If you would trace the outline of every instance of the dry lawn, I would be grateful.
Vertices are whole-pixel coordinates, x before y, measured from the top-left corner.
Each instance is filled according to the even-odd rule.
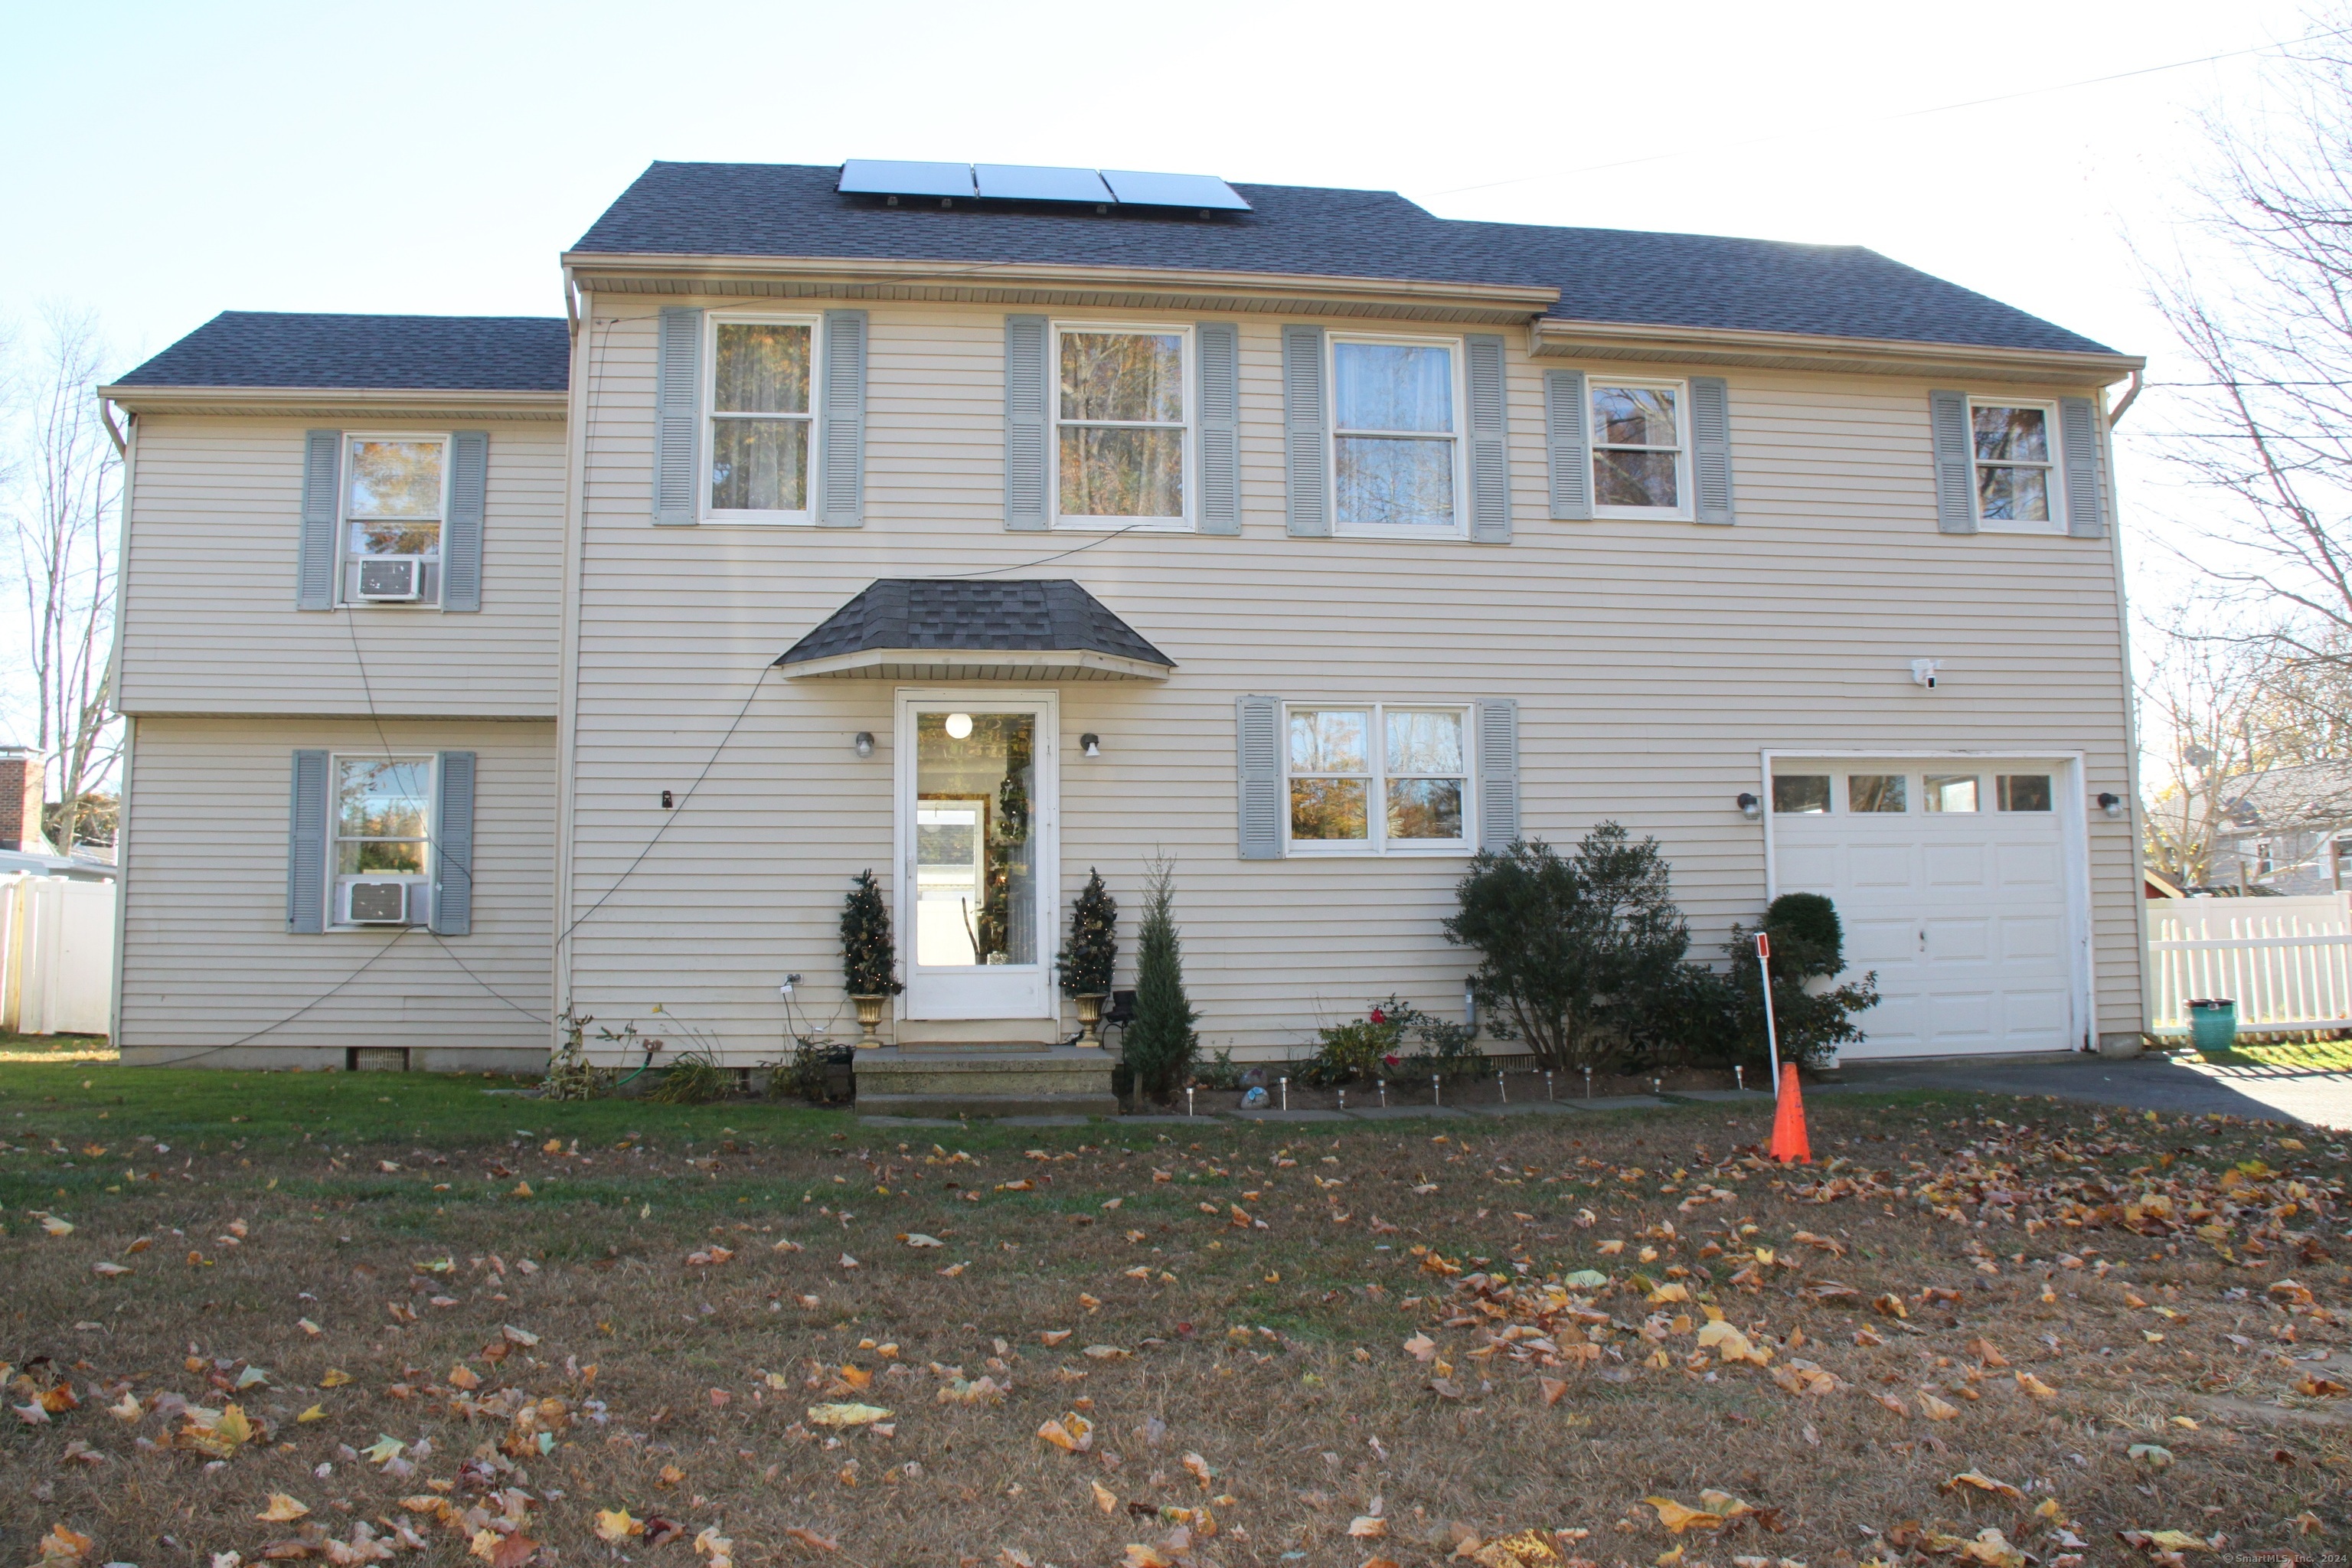
[[[1745,1109],[1331,1125],[1138,1124],[933,1133],[775,1107],[551,1106],[403,1079],[252,1079],[209,1111],[121,1069],[0,1069],[7,1415],[0,1466],[0,1563],[223,1568],[266,1560],[524,1564],[1132,1564],[1595,1563],[2119,1563],[2210,1549],[2322,1556],[2352,1540],[2345,1148],[2281,1129],[2126,1119],[2046,1102],[1954,1095],[1816,1102],[1813,1167],[1783,1171],[1755,1157],[1767,1118]]]

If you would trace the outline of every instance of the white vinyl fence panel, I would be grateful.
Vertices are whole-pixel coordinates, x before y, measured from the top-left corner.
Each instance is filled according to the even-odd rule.
[[[110,1024],[117,887],[112,881],[89,881],[15,873],[0,876],[0,1029],[29,1035],[107,1033]]]
[[[2278,898],[2215,898],[2150,901],[2148,918],[2154,1033],[2187,1034],[2189,999],[2225,998],[2234,1001],[2240,1031],[2264,1032],[2352,1027],[2352,892]]]

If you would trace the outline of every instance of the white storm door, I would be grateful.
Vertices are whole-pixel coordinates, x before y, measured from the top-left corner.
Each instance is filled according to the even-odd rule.
[[[1052,973],[1058,908],[1057,703],[1054,694],[950,689],[900,692],[898,704],[897,765],[900,941],[906,1018],[922,1020],[1029,1019],[1058,1016]]]
[[[1851,1059],[2062,1051],[2076,1046],[2068,890],[2063,874],[2064,824],[2058,811],[1919,811],[1921,777],[1914,772],[1907,812],[1849,813],[1845,779],[1838,775],[1831,814],[1773,816],[1778,892],[1821,892],[1833,900],[1844,929],[1847,979],[1875,971],[1882,1002],[1858,1020],[1867,1037],[1843,1053]],[[1988,808],[1993,768],[1984,768]],[[1861,773],[1873,764],[1845,764]]]

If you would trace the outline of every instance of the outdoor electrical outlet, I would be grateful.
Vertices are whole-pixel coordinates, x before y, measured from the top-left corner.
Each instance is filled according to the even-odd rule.
[[[803,977],[800,973],[795,973],[787,974],[780,987],[780,994],[789,997],[793,994],[795,987],[801,981]]]

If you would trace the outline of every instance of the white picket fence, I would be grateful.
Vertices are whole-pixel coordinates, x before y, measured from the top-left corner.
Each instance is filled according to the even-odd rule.
[[[2352,1027],[2352,892],[2303,897],[2161,900],[2147,904],[2154,1033],[2185,1035],[2189,1030],[2189,999],[2231,998],[2242,1034]]]
[[[26,1035],[106,1034],[110,1026],[117,888],[113,882],[10,873],[0,875],[0,1029]]]

